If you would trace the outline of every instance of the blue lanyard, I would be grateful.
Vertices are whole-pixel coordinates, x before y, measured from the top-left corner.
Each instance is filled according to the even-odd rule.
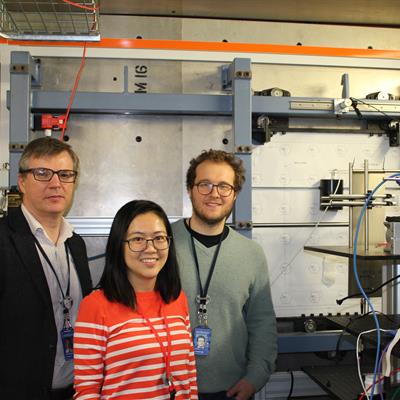
[[[66,257],[68,268],[68,277],[67,286],[65,294],[64,293],[60,280],[49,258],[36,237],[33,234],[33,237],[38,248],[44,258],[48,264],[53,273],[55,277],[63,298],[62,304],[64,308],[64,314],[67,314],[72,306],[72,299],[70,295],[70,269],[69,250],[66,242],[64,243],[65,247]]]
[[[209,287],[215,268],[216,262],[218,257],[222,242],[223,232],[222,232],[219,239],[210,267],[207,278],[206,279],[206,283],[204,289],[201,281],[199,264],[197,254],[195,247],[193,235],[190,232],[190,236],[192,245],[192,250],[194,258],[197,273],[198,283],[199,281],[200,296],[199,300],[201,304],[205,304],[207,302],[207,296]],[[189,218],[189,227],[191,230],[190,222]]]

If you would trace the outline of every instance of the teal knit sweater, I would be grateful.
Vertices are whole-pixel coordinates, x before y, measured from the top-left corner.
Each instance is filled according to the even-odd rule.
[[[243,377],[247,380],[258,390],[264,386],[273,371],[277,352],[276,321],[270,291],[267,263],[261,246],[230,229],[228,235],[222,244],[208,292],[210,302],[207,307],[208,325],[212,329],[211,350],[209,356],[196,356],[199,393],[209,393],[227,390]],[[172,225],[174,240],[177,252],[183,289],[188,297],[192,329],[198,325],[196,296],[200,293],[189,233],[181,219]],[[200,267],[201,282],[204,287],[216,246],[207,248],[195,239],[195,244]]]

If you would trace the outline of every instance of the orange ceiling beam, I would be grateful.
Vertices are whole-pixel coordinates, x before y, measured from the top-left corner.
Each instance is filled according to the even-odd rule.
[[[383,50],[352,48],[321,47],[313,46],[280,45],[270,44],[244,43],[214,42],[205,42],[178,40],[160,40],[117,38],[103,38],[97,42],[87,42],[87,48],[141,49],[165,50],[176,51],[224,52],[243,53],[254,53],[300,55],[334,57],[351,57],[370,58],[393,59],[400,59],[400,50]],[[5,44],[17,46],[38,46],[61,47],[82,47],[83,42],[58,41],[25,41],[0,38],[0,44]]]

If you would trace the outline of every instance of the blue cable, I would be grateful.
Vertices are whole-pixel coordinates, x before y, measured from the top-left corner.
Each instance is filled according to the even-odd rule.
[[[358,237],[363,217],[372,197],[381,186],[386,183],[387,179],[396,177],[400,177],[400,173],[392,175],[388,178],[384,178],[373,190],[368,196],[361,211],[356,228],[353,246],[353,270],[357,285],[361,293],[367,302],[372,312],[372,313],[377,331],[377,349],[375,361],[373,381],[371,391],[371,400],[374,395],[375,384],[378,372],[379,367],[380,353],[380,344],[381,340],[380,327],[376,312],[369,298],[365,292],[363,288],[359,279],[357,268],[357,247]]]

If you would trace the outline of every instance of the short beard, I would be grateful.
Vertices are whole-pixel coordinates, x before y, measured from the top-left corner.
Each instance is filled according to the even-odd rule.
[[[207,218],[204,214],[199,212],[194,207],[193,210],[193,214],[195,214],[197,218],[206,224],[211,227],[217,225],[221,222],[226,220],[229,216],[233,209],[233,205],[230,210],[229,210],[223,215],[217,218]]]

